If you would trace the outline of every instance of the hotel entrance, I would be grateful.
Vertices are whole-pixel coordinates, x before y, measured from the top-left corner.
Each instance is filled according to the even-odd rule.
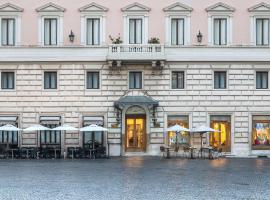
[[[145,151],[146,149],[146,115],[126,115],[126,126],[125,143],[125,147],[126,151],[131,152],[136,152]]]

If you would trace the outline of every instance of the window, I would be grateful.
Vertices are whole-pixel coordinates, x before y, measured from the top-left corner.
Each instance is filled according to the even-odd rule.
[[[129,43],[132,44],[141,44],[142,42],[142,19],[129,19]]]
[[[57,19],[55,18],[45,18],[44,21],[44,45],[57,45],[57,39],[58,41],[57,36],[58,31],[57,28]]]
[[[172,72],[172,89],[184,89],[184,72]]]
[[[256,72],[256,89],[268,89],[268,72]]]
[[[269,144],[270,138],[270,116],[253,116],[252,119],[252,149],[270,149],[270,142]]]
[[[226,116],[210,116],[210,124],[213,129],[220,131],[221,132],[217,132],[209,133],[209,144],[214,148],[218,149],[222,149],[222,152],[230,152],[231,150],[231,118],[232,117],[224,115]]]
[[[217,18],[215,19],[214,20],[214,45],[226,45],[227,43],[227,19],[225,18]]]
[[[44,89],[57,89],[57,72],[53,71],[51,72],[44,72]]]
[[[142,87],[142,72],[130,72],[129,75],[129,88],[132,89],[141,89]]]
[[[86,32],[87,38],[86,37],[87,42],[87,45],[99,45],[100,43],[100,19],[96,18],[88,18],[87,21],[87,34]]]
[[[214,74],[214,89],[226,89],[226,81],[227,83],[226,78],[227,80],[226,72],[222,71],[215,71]]]
[[[0,146],[4,145],[6,149],[7,146],[8,144],[9,148],[16,148],[18,145],[18,132],[16,131],[0,131]],[[3,126],[7,124],[10,124],[16,127],[18,127],[18,117],[14,116],[0,116],[0,126]]]
[[[171,22],[171,44],[174,45],[184,45],[184,19],[172,19]]]
[[[177,143],[180,144],[184,144],[188,145],[190,142],[190,136],[188,133],[184,132],[178,134],[176,138],[176,136],[175,132],[168,132],[168,142],[169,146],[173,146]],[[177,124],[186,128],[189,128],[189,116],[183,115],[178,115],[174,116],[168,116],[168,127],[169,127],[173,126]]]
[[[104,138],[103,132],[99,131],[95,131],[97,132],[83,132],[83,144],[84,148],[91,148],[95,147],[96,150],[99,147],[103,147],[104,143],[103,144]],[[87,116],[83,117],[83,127],[88,126],[92,124],[95,124],[100,126],[104,126],[104,118],[99,116],[94,117],[92,116]]]
[[[4,46],[14,46],[15,44],[15,32],[16,34],[15,27],[15,19],[11,18],[2,18],[1,25],[1,44]]]
[[[40,142],[41,146],[46,145],[58,145],[58,147],[61,143],[61,131],[55,131],[49,130],[47,131],[41,131],[40,134]],[[46,127],[50,128],[54,128],[61,125],[61,118],[57,116],[44,116],[40,117],[40,124],[41,124]]]
[[[15,77],[14,72],[1,72],[1,88],[4,89],[14,89],[15,87]]]
[[[99,76],[99,72],[87,72],[87,89],[99,89],[100,85]]]
[[[269,45],[269,19],[263,19],[259,18],[257,19],[256,20],[256,45],[261,45],[261,46],[265,45]]]

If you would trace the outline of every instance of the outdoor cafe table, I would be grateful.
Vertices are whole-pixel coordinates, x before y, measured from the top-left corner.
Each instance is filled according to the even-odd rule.
[[[18,151],[20,149],[16,148],[12,148],[11,150],[10,148],[12,159],[14,159],[14,151]]]
[[[189,147],[189,148],[191,152],[191,157],[189,158],[194,159],[194,150],[198,148],[194,147]]]
[[[95,155],[96,149],[89,149],[89,158],[92,159],[92,153],[94,153],[93,157],[94,157],[95,160]]]
[[[164,147],[166,151],[166,158],[170,158],[170,148],[171,147],[165,146]]]
[[[61,151],[61,149],[54,148],[54,152],[55,160],[57,157],[57,151]]]
[[[202,146],[201,151],[206,150],[208,151],[208,159],[213,159],[213,153],[212,155],[213,148],[209,146],[210,147],[203,147]]]
[[[74,147],[70,149],[72,153],[72,159],[74,159],[74,151],[75,151],[79,148],[76,147]]]

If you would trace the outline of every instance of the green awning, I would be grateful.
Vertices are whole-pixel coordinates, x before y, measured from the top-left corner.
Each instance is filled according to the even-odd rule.
[[[118,101],[117,100],[114,104],[115,107],[120,108],[120,109],[126,107],[124,106],[137,105],[144,105],[153,107],[157,107],[159,105],[158,101],[154,100],[150,97],[146,96],[123,96],[125,97],[121,97]]]

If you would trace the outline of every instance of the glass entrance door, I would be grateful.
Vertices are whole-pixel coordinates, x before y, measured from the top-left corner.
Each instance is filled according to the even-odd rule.
[[[145,151],[145,147],[146,141],[145,143],[146,138],[145,127],[145,116],[139,115],[132,115],[130,116],[126,116],[126,151]]]

